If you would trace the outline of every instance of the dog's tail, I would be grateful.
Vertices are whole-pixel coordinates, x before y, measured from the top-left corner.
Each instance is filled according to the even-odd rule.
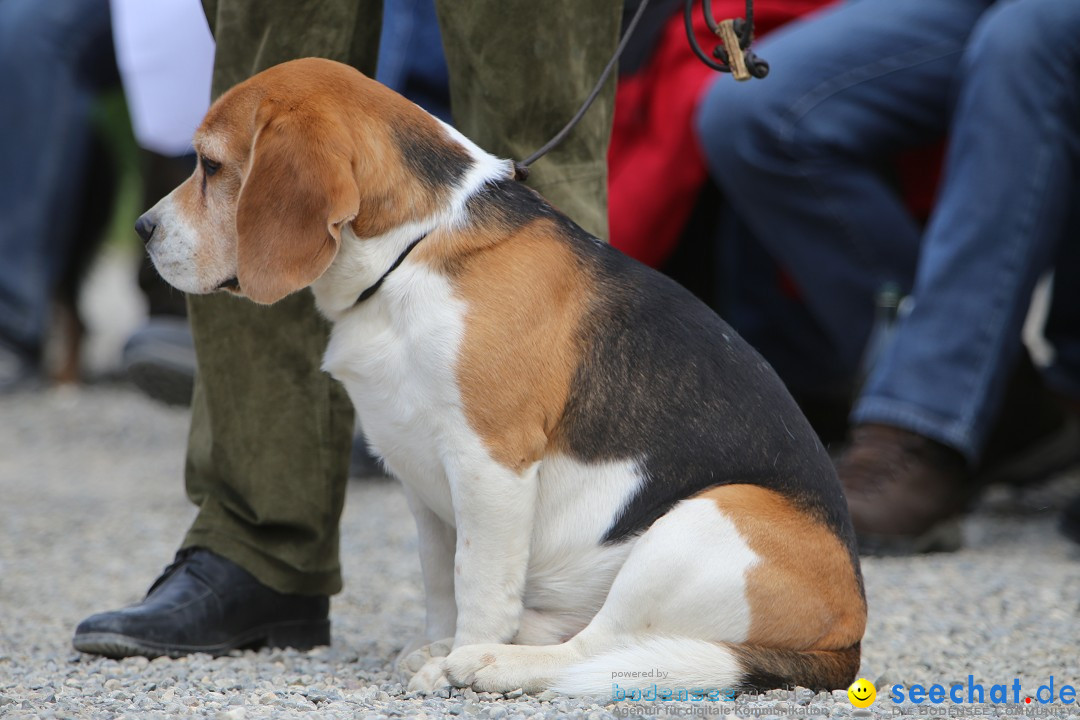
[[[764,690],[798,685],[815,690],[845,689],[855,680],[860,662],[860,642],[841,650],[788,650],[733,643],[714,643],[703,640],[655,637],[631,646],[616,648],[570,667],[556,681],[552,689],[568,695],[609,696],[617,688],[627,690],[657,688],[685,689]]]

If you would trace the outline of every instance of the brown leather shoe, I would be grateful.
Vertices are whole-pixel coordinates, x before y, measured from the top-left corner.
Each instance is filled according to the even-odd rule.
[[[976,493],[964,460],[958,452],[915,433],[886,425],[866,424],[854,428],[852,443],[837,461],[837,471],[845,490],[861,552],[865,554],[901,554],[957,550],[962,544],[960,520]]]

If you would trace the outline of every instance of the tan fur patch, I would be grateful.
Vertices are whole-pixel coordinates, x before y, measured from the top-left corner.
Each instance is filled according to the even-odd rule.
[[[848,648],[859,642],[865,630],[866,606],[849,551],[828,528],[796,507],[779,493],[755,485],[727,485],[707,490],[699,496],[714,500],[721,512],[730,518],[749,546],[762,560],[747,572],[747,599],[751,612],[751,624],[746,644],[756,646],[802,650],[834,650]]]
[[[455,258],[447,269],[468,308],[465,337],[458,369],[458,377],[467,419],[498,462],[520,471],[541,458],[550,446],[568,398],[571,382],[581,356],[576,335],[589,298],[589,284],[570,248],[557,237],[553,222],[538,219],[506,237],[498,226],[469,232],[465,241],[474,248],[470,253],[460,246],[447,256]]]

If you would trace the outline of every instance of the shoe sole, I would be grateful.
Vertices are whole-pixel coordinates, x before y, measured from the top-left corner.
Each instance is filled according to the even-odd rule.
[[[253,629],[224,643],[213,645],[185,645],[158,643],[117,633],[87,633],[74,636],[73,645],[78,651],[113,658],[140,656],[149,658],[164,657],[176,658],[195,653],[224,655],[236,649],[283,648],[288,647],[303,651],[330,644],[330,620],[304,621],[272,624]]]
[[[952,518],[938,523],[925,532],[917,536],[878,535],[861,533],[857,535],[859,554],[869,556],[902,556],[943,552],[955,552],[963,547],[963,531],[961,518]]]
[[[1028,487],[1036,487],[1080,462],[1080,421],[1068,414],[1062,427],[1050,437],[1015,456],[982,473],[979,479],[985,485],[1002,484],[1019,488]]]

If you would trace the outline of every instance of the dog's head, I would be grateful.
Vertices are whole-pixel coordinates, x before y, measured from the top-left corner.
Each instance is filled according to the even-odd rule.
[[[326,60],[309,58],[277,65],[232,88],[213,104],[192,141],[199,160],[193,175],[138,219],[136,228],[161,276],[181,291],[200,294],[225,289],[268,304],[311,284],[325,272],[337,255],[346,226],[359,238],[375,237],[405,223],[431,215],[473,162],[469,154],[434,117],[348,66]]]

